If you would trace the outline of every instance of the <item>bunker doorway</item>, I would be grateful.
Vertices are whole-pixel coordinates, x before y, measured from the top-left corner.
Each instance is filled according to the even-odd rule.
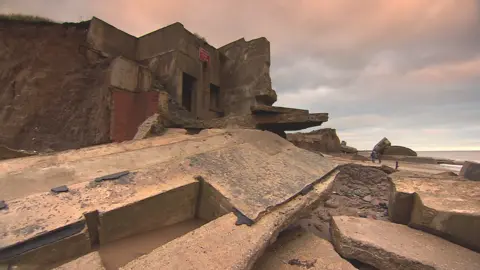
[[[190,74],[183,73],[182,86],[182,106],[189,111],[192,112],[193,94],[193,93],[195,89],[196,79],[192,76],[188,75]]]

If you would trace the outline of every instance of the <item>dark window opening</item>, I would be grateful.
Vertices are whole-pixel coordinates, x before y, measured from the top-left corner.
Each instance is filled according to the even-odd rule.
[[[192,111],[192,103],[193,95],[195,84],[196,79],[192,76],[189,75],[185,73],[183,73],[182,86],[182,106],[189,111]]]
[[[210,109],[217,110],[220,108],[220,88],[217,86],[213,84],[210,84]]]

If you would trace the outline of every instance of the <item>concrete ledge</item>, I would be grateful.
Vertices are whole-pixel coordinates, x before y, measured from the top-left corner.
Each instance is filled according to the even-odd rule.
[[[193,269],[251,269],[257,259],[261,256],[268,245],[276,239],[278,233],[307,211],[326,198],[335,177],[338,172],[334,172],[324,179],[324,181],[314,186],[312,190],[304,196],[298,196],[261,218],[258,222],[251,226],[235,226],[237,217],[232,213],[223,216],[182,237],[178,238],[159,248],[129,263],[120,269],[180,269],[184,270]]]

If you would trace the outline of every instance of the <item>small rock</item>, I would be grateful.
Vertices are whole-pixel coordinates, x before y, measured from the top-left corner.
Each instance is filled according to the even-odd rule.
[[[0,210],[5,209],[7,208],[7,204],[4,202],[6,201],[0,200]]]
[[[334,199],[330,199],[326,201],[324,205],[326,206],[324,207],[333,208],[337,208],[339,207],[339,203]]]
[[[51,191],[54,193],[59,194],[57,193],[67,192],[69,191],[68,187],[66,185],[62,185],[62,186],[52,188]]]
[[[373,200],[371,199],[373,199],[371,195],[368,195],[362,198],[363,200],[369,202]]]
[[[388,209],[388,206],[386,202],[380,202],[378,205],[384,209]]]
[[[359,217],[365,218],[369,217],[364,213],[361,213],[360,212]]]

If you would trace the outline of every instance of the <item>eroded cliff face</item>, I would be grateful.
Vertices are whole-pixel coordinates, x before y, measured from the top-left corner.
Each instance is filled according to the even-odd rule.
[[[91,63],[86,59],[83,48],[89,23],[75,24],[47,24],[0,21],[0,143],[10,148],[41,151],[50,150],[62,150],[109,142],[110,107],[110,94],[105,79],[110,60],[101,60]]]
[[[341,147],[340,140],[336,133],[336,129],[326,128],[317,130],[307,133],[297,133],[287,134],[287,139],[298,147],[315,152],[330,153],[341,152]]]

